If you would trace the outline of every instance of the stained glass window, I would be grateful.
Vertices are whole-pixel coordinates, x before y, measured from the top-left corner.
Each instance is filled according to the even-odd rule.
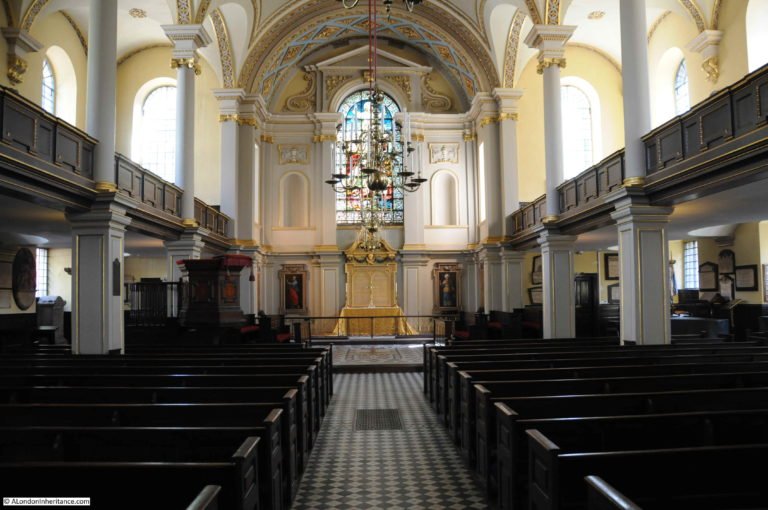
[[[371,114],[370,90],[362,90],[352,93],[341,104],[338,111],[342,114],[342,124],[337,137],[339,145],[351,141],[370,128]],[[362,224],[361,210],[371,210],[372,193],[365,186],[349,191],[344,191],[336,193],[336,218],[337,224]],[[373,208],[378,208],[384,211],[383,219],[384,225],[402,225],[404,221],[404,202],[403,191],[396,186],[391,186],[383,194],[377,204],[373,204]],[[383,129],[391,132],[394,119],[394,115],[401,110],[391,97],[385,94],[382,103],[382,113]],[[352,164],[345,168],[342,150],[337,146],[336,155],[337,173],[350,173]],[[400,177],[394,177],[395,184],[399,184]]]

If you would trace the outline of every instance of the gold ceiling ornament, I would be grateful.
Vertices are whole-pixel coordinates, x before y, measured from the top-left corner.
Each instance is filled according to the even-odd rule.
[[[7,22],[8,26],[13,27],[17,27],[17,21],[14,10],[10,6],[9,0],[2,0],[2,3]]]
[[[383,76],[384,79],[394,84],[400,88],[406,96],[409,104],[411,103],[412,92],[411,85],[411,81],[410,76],[402,75],[389,75],[387,76]]]
[[[201,74],[201,67],[194,57],[189,58],[172,58],[170,65],[171,69],[177,69],[182,67],[186,67],[194,70],[196,76]]]
[[[551,66],[557,66],[561,68],[566,68],[566,59],[563,57],[551,57],[549,58],[543,58],[539,60],[538,64],[536,69],[538,74],[543,74],[543,70]]]
[[[20,57],[15,55],[9,54],[7,57],[7,64],[8,68],[7,73],[7,77],[12,85],[19,85],[23,80],[23,76],[27,69],[28,65],[26,61]]]
[[[597,10],[589,13],[587,17],[590,20],[598,20],[602,19],[606,15],[606,11],[601,11]]]
[[[714,30],[718,30],[720,13],[721,7],[721,0],[715,0],[714,4],[713,4],[711,17],[710,24],[710,28]]]
[[[197,10],[195,17],[195,24],[203,24],[204,20],[211,3],[211,0],[202,0]]]
[[[661,24],[671,13],[671,11],[666,11],[660,15],[653,23],[648,31],[647,40],[649,43],[655,32]]]
[[[512,89],[514,82],[521,30],[525,17],[524,13],[518,9],[513,18],[508,35],[505,50],[504,58],[503,87]]]
[[[707,80],[713,83],[717,82],[719,78],[719,61],[718,56],[715,55],[704,60],[701,65],[702,70],[705,72]]]
[[[307,82],[305,88],[297,94],[288,98],[283,109],[284,112],[305,113],[312,111],[316,104],[315,73],[309,72],[305,72],[302,79]]]
[[[546,12],[547,18],[546,23],[552,25],[560,25],[560,0],[546,0]]]
[[[326,77],[325,81],[326,95],[327,98],[330,98],[340,86],[352,79],[353,79],[353,75],[331,75]]]
[[[128,12],[131,17],[139,19],[142,19],[147,17],[147,13],[145,10],[138,8],[131,8]]]
[[[421,3],[424,0],[402,0],[402,2],[408,10],[410,12],[412,12],[415,6]],[[342,4],[345,9],[349,9],[353,8],[357,6],[360,0],[340,0]],[[391,10],[394,0],[382,0],[382,4],[384,5],[386,12],[388,16],[391,14]],[[372,2],[376,0],[374,0],[368,0]]]
[[[226,23],[220,9],[215,9],[211,14],[211,19],[216,37],[218,46],[222,70],[223,82],[224,88],[235,88],[235,72],[233,55],[231,43]]]
[[[432,76],[429,74],[424,74],[421,79],[422,87],[422,103],[427,110],[431,110],[433,112],[446,112],[451,110],[452,106],[452,101],[449,96],[442,94],[432,87],[431,83]]]

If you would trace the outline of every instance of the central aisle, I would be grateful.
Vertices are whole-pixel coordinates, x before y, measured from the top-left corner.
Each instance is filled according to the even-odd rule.
[[[487,509],[482,495],[445,431],[424,399],[421,373],[411,372],[394,373],[336,374],[334,382],[334,395],[293,506],[294,510],[331,508],[360,510],[395,509]],[[357,409],[398,409],[402,427],[398,430],[356,430]]]

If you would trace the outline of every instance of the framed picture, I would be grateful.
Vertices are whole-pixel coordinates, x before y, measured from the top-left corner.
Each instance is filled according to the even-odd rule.
[[[288,145],[278,145],[279,165],[299,164],[304,165],[309,164],[309,145],[303,144],[290,144]]]
[[[699,266],[699,291],[712,291],[716,292],[720,290],[718,281],[719,281],[718,265],[707,261]]]
[[[604,253],[605,280],[619,280],[619,259],[617,253]]]
[[[429,145],[430,163],[459,163],[459,143],[430,143]]]
[[[30,308],[35,301],[36,281],[36,261],[32,251],[27,248],[21,248],[16,254],[12,264],[12,291],[14,300],[20,310],[26,310]]]
[[[615,284],[609,285],[607,286],[608,300],[608,304],[620,304],[620,284]]]
[[[460,267],[458,264],[436,263],[433,269],[433,307],[436,312],[457,312],[460,308],[460,298],[461,294],[460,283]]]
[[[532,262],[531,283],[534,285],[541,285],[542,281],[542,261],[540,255],[535,255]]]
[[[721,250],[718,255],[718,268],[720,274],[729,274],[734,273],[735,269],[735,253],[731,250]]]
[[[530,287],[528,289],[529,299],[532,305],[539,305],[543,303],[542,287]]]
[[[280,306],[280,313],[288,315],[304,315],[308,312],[307,299],[307,271],[305,265],[287,265],[286,263],[278,273],[280,284],[281,293]]]
[[[758,290],[758,280],[757,265],[735,266],[735,290],[740,291],[754,291]]]

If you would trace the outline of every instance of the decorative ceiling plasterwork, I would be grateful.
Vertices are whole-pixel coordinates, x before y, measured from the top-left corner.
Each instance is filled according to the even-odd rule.
[[[687,11],[691,16],[695,23],[699,32],[705,31],[707,27],[702,13],[698,6],[694,0],[679,0],[679,2]]]
[[[192,11],[191,0],[177,0],[177,20],[178,24],[191,24],[193,20],[192,17]]]
[[[381,78],[392,83],[401,89],[407,98],[407,99],[410,104],[412,96],[411,81],[410,76],[400,75],[386,75]]]
[[[34,0],[26,10],[22,19],[20,28],[28,32],[29,32],[36,18],[43,8],[50,0]]]
[[[546,0],[546,24],[555,25],[560,25],[560,0]]]
[[[220,57],[222,72],[222,80],[224,88],[235,88],[236,81],[235,70],[235,66],[231,42],[225,20],[220,10],[216,8],[211,14],[211,20],[213,25],[218,47]]]
[[[666,11],[660,15],[652,25],[649,30],[647,36],[647,41],[650,41],[653,36],[655,32],[667,16],[671,15],[671,11]]]
[[[519,47],[520,34],[525,17],[524,13],[518,10],[513,17],[505,49],[502,87],[507,88],[512,88],[514,83],[518,49]]]
[[[426,108],[427,111],[436,112],[446,112],[451,110],[452,104],[451,98],[439,92],[432,87],[430,82],[431,78],[431,74],[424,74],[421,79],[422,87],[422,103]]]
[[[538,6],[536,4],[536,0],[525,0],[526,5],[533,23],[536,25],[544,24],[543,20],[539,12]]]
[[[305,72],[303,78],[307,83],[306,87],[299,93],[288,98],[283,109],[284,112],[301,113],[312,112],[316,104],[316,84],[315,73],[309,72]]]
[[[240,76],[240,87],[260,94],[268,101],[286,71],[296,64],[310,52],[324,45],[351,37],[362,38],[367,37],[367,13],[362,9],[353,9],[340,18],[339,11],[335,9],[322,18],[316,17],[303,25],[299,30],[275,25],[252,48]],[[411,19],[405,10],[395,9],[392,16],[380,21],[379,36],[402,41],[433,56],[450,71],[470,100],[480,89],[498,86],[499,80],[488,52],[472,42],[478,42],[460,22],[441,16],[439,10],[428,14],[420,7],[419,12],[425,18]],[[479,62],[485,74],[479,75],[467,62]],[[277,42],[279,34],[293,34]]]
[[[202,24],[204,21],[211,3],[211,0],[202,0],[197,10],[194,23],[197,24]]]
[[[476,13],[477,23],[480,34],[482,34],[487,44],[490,44],[489,34],[486,30],[485,23],[485,7],[488,0],[479,0],[476,4]]]
[[[721,0],[715,0],[713,5],[710,26],[710,28],[714,30],[718,30],[721,5]]]
[[[88,51],[88,47],[87,42],[82,32],[76,23],[75,20],[64,11],[59,11],[62,15],[68,22],[75,32],[79,40],[85,54],[87,57]]]
[[[325,82],[325,93],[326,97],[332,97],[336,90],[343,85],[355,77],[351,75],[331,75],[326,77]]]

